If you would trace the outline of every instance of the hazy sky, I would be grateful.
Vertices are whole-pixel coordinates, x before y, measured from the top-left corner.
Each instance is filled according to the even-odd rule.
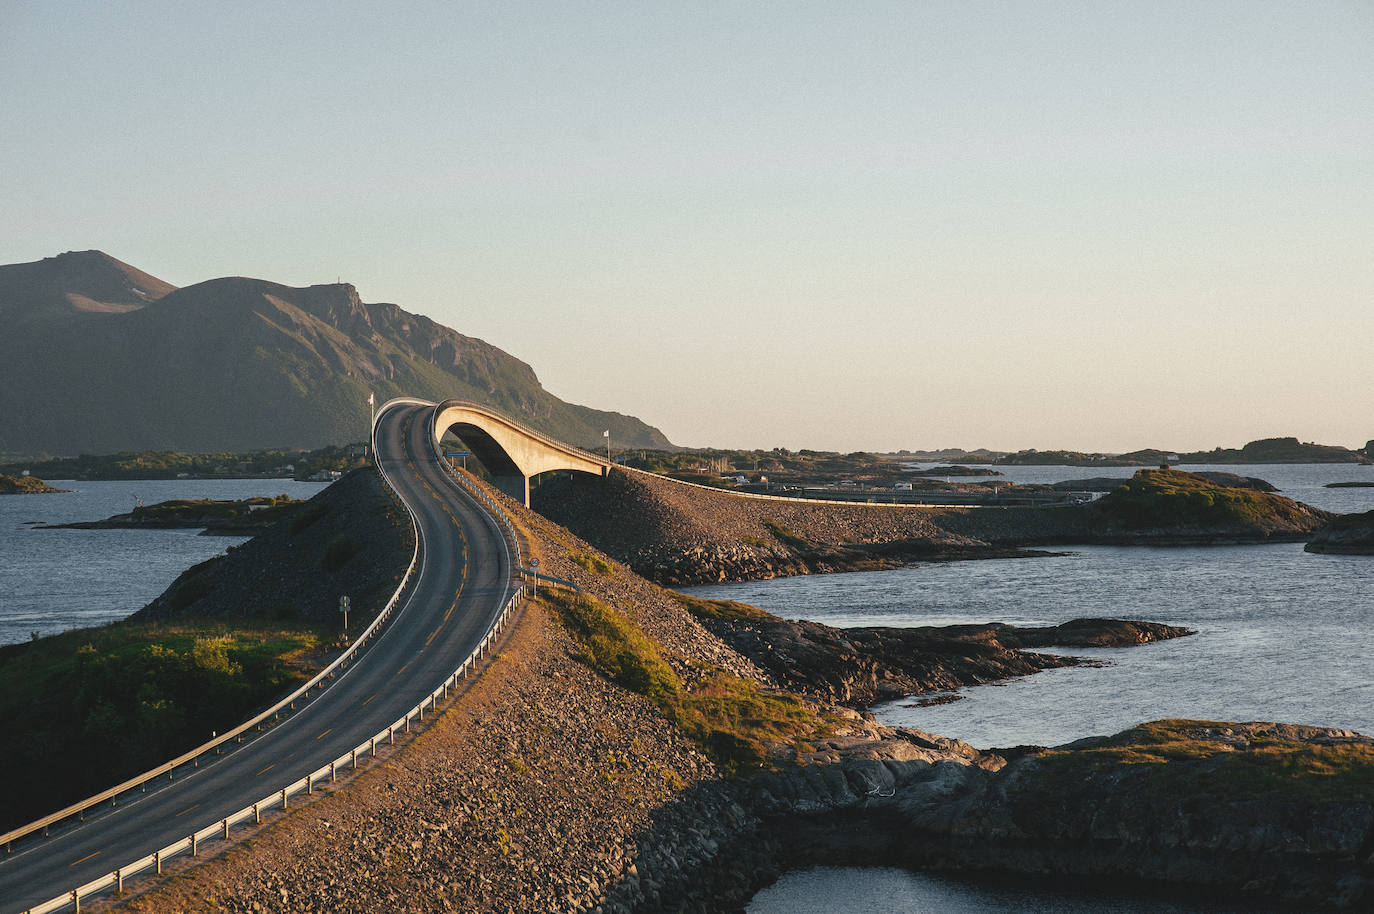
[[[241,274],[297,285],[349,280],[367,301],[393,301],[528,360],[551,391],[567,400],[637,414],[685,445],[884,449],[931,447],[1211,448],[1279,434],[1356,447],[1374,436],[1374,2],[1340,2],[660,3],[84,2],[0,0],[0,263],[95,247],[178,285]]]

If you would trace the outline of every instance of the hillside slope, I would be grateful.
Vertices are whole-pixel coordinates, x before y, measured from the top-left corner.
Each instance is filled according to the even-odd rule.
[[[628,448],[671,446],[662,433],[633,417],[566,403],[544,390],[531,367],[501,350],[390,304],[366,304],[348,283],[295,288],[242,277],[216,279],[179,289],[96,251],[65,254],[34,263],[0,266],[0,318],[10,331],[0,337],[0,358],[6,366],[6,383],[0,387],[0,452],[28,455],[94,453],[144,449],[239,450],[278,446],[313,447],[363,440],[368,433],[368,393],[375,393],[378,403],[400,394],[440,400],[457,396],[488,404],[560,439],[586,446],[600,445],[603,429]]]

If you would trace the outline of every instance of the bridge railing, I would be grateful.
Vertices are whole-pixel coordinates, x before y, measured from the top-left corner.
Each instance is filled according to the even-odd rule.
[[[434,432],[434,424],[440,411],[448,405],[473,405],[465,401],[449,400],[436,405],[430,416],[430,430],[429,439],[433,444],[436,459],[450,477],[464,487],[465,491],[485,504],[489,513],[500,522],[503,536],[511,549],[515,559],[515,567],[517,575],[524,565],[520,538],[510,518],[504,508],[483,489],[477,485],[464,474],[456,470],[443,455]],[[528,429],[520,428],[530,434],[537,434]],[[512,420],[506,420],[517,426]]]
[[[489,416],[548,446],[574,455],[586,460],[608,467],[612,465],[606,458],[595,453],[564,442],[493,409],[489,406],[472,401],[456,399],[450,399],[436,405],[436,414],[449,406],[471,409]]]
[[[327,778],[332,783],[342,770],[356,770],[360,758],[376,757],[377,746],[383,742],[392,746],[398,733],[409,733],[413,721],[423,722],[426,705],[433,714],[438,701],[448,696],[472,671],[474,666],[489,653],[496,640],[508,627],[524,595],[524,587],[518,585],[479,644],[441,684],[395,722],[326,765],[219,820],[208,824],[169,845],[27,910],[24,914],[45,914],[71,906],[79,912],[81,899],[109,889],[122,891],[125,879],[154,868],[159,875],[166,861],[182,854],[199,855],[201,846],[206,841],[230,839],[232,827],[252,819],[255,825],[260,822],[262,812],[276,808],[286,809],[290,798],[303,792],[310,793]],[[410,569],[385,609],[350,649],[354,650],[366,637],[370,638],[383,617],[391,612],[418,564],[421,553],[420,527],[408,505],[416,540]],[[504,511],[482,491],[465,480],[459,480],[494,510],[511,539],[519,568],[519,541]],[[299,695],[337,667],[342,657],[294,695]],[[289,697],[254,719],[259,721],[290,703]],[[378,460],[378,471],[389,488],[400,495]],[[374,421],[372,441],[375,456],[376,425]],[[232,736],[227,736],[206,745],[212,747]],[[394,403],[384,404],[378,416]]]
[[[411,512],[411,522],[415,537],[415,544],[409,566],[389,600],[365,630],[332,662],[311,679],[281,700],[252,718],[173,759],[101,792],[44,817],[0,835],[0,841],[9,853],[13,843],[41,830],[46,834],[52,826],[84,813],[164,775],[173,775],[176,769],[197,761],[230,740],[241,741],[244,734],[263,729],[264,723],[274,722],[296,710],[296,703],[310,700],[312,690],[322,690],[330,679],[350,664],[365,645],[369,644],[395,609],[419,564],[421,545],[418,525]],[[395,491],[384,471],[379,467],[383,480]]]

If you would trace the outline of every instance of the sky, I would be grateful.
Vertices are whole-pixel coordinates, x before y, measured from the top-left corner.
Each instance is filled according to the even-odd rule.
[[[566,400],[640,416],[686,446],[883,450],[934,448],[1208,449],[1281,434],[1357,448],[1374,437],[1374,4],[1369,0],[1156,2],[550,3],[0,1],[0,264],[95,248],[177,285],[237,274],[298,286],[338,281],[492,343],[533,365],[547,389]]]

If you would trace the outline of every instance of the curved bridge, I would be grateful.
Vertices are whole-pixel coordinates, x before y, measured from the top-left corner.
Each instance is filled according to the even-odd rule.
[[[433,430],[436,451],[446,432],[452,431],[493,476],[493,482],[505,492],[529,507],[529,477],[553,470],[573,470],[605,476],[612,465],[598,456],[563,443],[519,423],[488,407],[473,402],[451,399],[435,406]]]

